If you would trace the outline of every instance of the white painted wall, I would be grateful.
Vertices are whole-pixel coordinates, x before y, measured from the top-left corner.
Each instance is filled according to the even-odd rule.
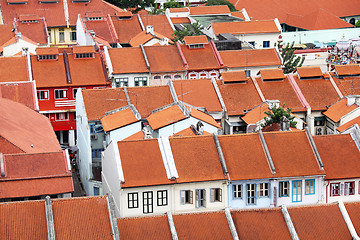
[[[258,49],[262,49],[263,47],[263,41],[270,41],[269,49],[270,48],[274,48],[280,34],[280,32],[278,33],[265,33],[249,34],[233,35],[237,38],[242,41],[250,42],[254,41],[255,43],[255,48]]]
[[[245,67],[231,68],[227,68],[227,71],[235,71],[250,70],[250,74],[255,77],[260,70],[269,69],[279,68],[283,65],[270,65],[266,66],[251,66]]]
[[[80,19],[78,17],[76,24],[76,30],[77,44],[81,46],[90,45],[95,45],[95,42],[94,42],[92,37],[91,36],[86,30],[83,25]]]
[[[31,54],[36,55],[36,48],[39,47],[35,44],[33,44],[23,40],[24,39],[18,39],[16,43],[6,46],[3,49],[3,56],[6,57],[13,56],[17,54],[22,51],[23,48],[28,48],[28,52]],[[45,45],[46,48],[49,45]]]
[[[359,107],[355,109],[351,112],[347,114],[340,119],[340,126],[350,121],[359,116],[360,116],[360,107]]]
[[[149,73],[133,73],[115,74],[111,73],[110,75],[110,79],[111,77],[118,78],[128,78],[128,87],[133,87],[135,86],[135,82],[134,78],[137,77],[147,77],[147,85],[149,85],[150,75]],[[115,82],[112,82],[112,87],[115,87]]]
[[[133,123],[117,129],[113,130],[108,133],[107,142],[108,145],[111,141],[120,141],[142,130],[141,127],[141,122],[139,121],[134,123]]]

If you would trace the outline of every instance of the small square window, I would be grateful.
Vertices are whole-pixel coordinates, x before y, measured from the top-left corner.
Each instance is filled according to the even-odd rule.
[[[222,189],[220,188],[211,188],[210,191],[210,202],[222,202]]]
[[[269,183],[260,183],[259,185],[260,197],[269,197],[270,194],[269,191],[270,193],[269,188]]]
[[[67,98],[67,90],[62,89],[60,90],[55,90],[55,99],[62,99]]]
[[[279,182],[279,196],[282,197],[289,197],[289,182],[287,181],[283,181],[285,182]]]
[[[168,204],[167,201],[167,190],[160,190],[158,191],[157,192],[157,206],[166,206]]]
[[[193,204],[193,191],[189,190],[182,190],[180,191],[181,203],[182,205],[189,204]]]
[[[236,184],[234,185],[233,186],[233,198],[236,199],[242,199],[242,198],[243,194],[242,196],[243,191],[242,186],[241,184]]]
[[[196,196],[196,208],[200,208],[204,207],[205,209],[206,205],[206,190],[204,189],[197,189],[195,190]]]
[[[263,48],[269,48],[270,46],[270,41],[263,41]]]
[[[314,195],[315,193],[315,180],[313,179],[309,179],[311,180],[305,180],[305,195]]]
[[[134,193],[128,193],[128,208],[138,208],[138,193],[136,192]]]
[[[49,91],[47,90],[40,90],[38,91],[37,92],[39,101],[40,100],[48,100],[49,98]]]
[[[340,183],[331,183],[330,186],[330,196],[340,196]]]

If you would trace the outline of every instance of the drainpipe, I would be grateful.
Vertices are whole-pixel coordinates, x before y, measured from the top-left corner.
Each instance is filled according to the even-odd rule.
[[[172,238],[172,240],[179,240],[175,226],[171,212],[170,212],[165,213],[167,214],[168,223],[169,225]]]
[[[297,234],[296,230],[294,226],[290,215],[285,205],[281,205],[281,208],[283,216],[287,225],[289,231],[293,240],[299,240],[299,238]]]
[[[358,240],[360,240],[359,236],[358,236],[356,231],[351,220],[345,207],[342,201],[340,200],[339,199],[338,204],[339,208],[344,219],[351,235],[353,239]]]
[[[230,208],[225,208],[225,213],[228,224],[233,238],[233,240],[239,240],[239,238],[237,233],[236,228],[233,221],[230,210],[228,209]]]
[[[55,240],[55,231],[54,224],[53,213],[51,200],[49,196],[46,196],[45,201],[45,209],[46,217],[47,227],[48,239],[51,240]]]

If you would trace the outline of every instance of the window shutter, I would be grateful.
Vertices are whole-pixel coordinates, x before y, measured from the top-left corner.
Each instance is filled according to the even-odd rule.
[[[203,190],[204,194],[203,197],[204,195],[203,203],[204,201],[204,206],[206,209],[206,190],[205,189]]]
[[[215,193],[214,195],[215,192],[215,189],[210,189],[210,201],[213,202],[215,201],[215,196],[214,198]]]
[[[219,192],[219,201],[222,202],[222,189],[220,187]]]
[[[189,196],[190,204],[193,204],[193,191],[189,190]]]
[[[48,92],[46,91],[44,91],[44,99],[48,99]]]
[[[63,90],[63,97],[66,98],[67,96],[67,90]]]
[[[196,203],[196,207],[199,207],[199,190],[195,190],[195,197]]]
[[[253,185],[255,189],[253,190],[255,190],[256,198],[259,198],[260,196],[260,187],[256,187],[259,185],[255,184]]]
[[[181,190],[180,193],[181,200],[181,204],[185,204],[185,191],[183,190]]]
[[[344,195],[344,185],[342,182],[340,185],[340,195]]]

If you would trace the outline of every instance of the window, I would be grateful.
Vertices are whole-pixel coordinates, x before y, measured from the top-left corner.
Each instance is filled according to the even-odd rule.
[[[39,90],[41,91],[37,91],[39,101],[40,100],[48,100],[49,98],[49,91],[47,90]]]
[[[197,79],[198,74],[195,72],[191,72],[193,73],[189,73],[189,79]]]
[[[55,92],[55,99],[62,99],[67,98],[67,90],[62,89],[60,90],[54,90]]]
[[[255,205],[256,203],[256,184],[248,184],[246,185],[247,187],[247,204],[250,205]]]
[[[128,78],[115,78],[115,87],[119,87],[128,86]]]
[[[251,70],[245,70],[245,73],[247,77],[250,77],[251,75]]]
[[[309,180],[305,180],[305,195],[314,195],[315,193],[315,180],[313,179]]]
[[[330,196],[340,196],[340,183],[331,183],[330,186]]]
[[[37,56],[38,60],[56,60],[57,59],[57,55],[39,55]]]
[[[64,28],[59,28],[59,42],[65,42],[65,35]]]
[[[323,117],[315,117],[314,121],[314,125],[317,126],[325,126],[325,118]]]
[[[263,48],[269,48],[270,46],[270,41],[263,41]]]
[[[92,158],[101,158],[101,152],[105,149],[92,149]]]
[[[157,191],[157,206],[166,206],[167,204],[167,190],[159,190],[161,191]]]
[[[260,183],[259,185],[260,191],[259,189],[260,193],[260,197],[269,197],[270,193],[269,192],[269,183]]]
[[[143,192],[143,213],[152,213],[153,211],[153,192],[151,191],[147,191],[149,192]]]
[[[188,45],[188,46],[190,49],[199,48],[204,48],[204,44],[190,44],[192,45]]]
[[[78,90],[78,88],[74,88],[73,91],[73,98],[76,99],[76,94]],[[87,89],[85,88],[80,88],[83,89]]]
[[[175,74],[177,75],[174,75],[174,79],[181,79],[182,77],[183,76],[179,74]]]
[[[69,114],[66,112],[62,112],[64,113],[55,113],[55,121],[64,121],[69,120]]]
[[[222,189],[218,188],[211,188],[210,191],[210,202],[222,202]]]
[[[100,195],[100,191],[99,187],[95,187],[95,185],[93,188],[94,192],[94,196],[96,196]]]
[[[92,53],[76,53],[75,56],[76,59],[91,58],[95,57],[94,56],[94,54]]]
[[[128,193],[128,208],[138,208],[138,193],[136,192],[132,193]]]
[[[355,182],[353,181],[351,182],[345,182],[345,195],[354,195],[355,193]]]
[[[242,199],[242,185],[238,184],[237,185],[233,185],[233,198],[236,199]]]
[[[289,195],[289,182],[287,181],[283,182],[279,182],[279,193],[280,197],[288,197]]]
[[[165,74],[164,79],[168,79],[167,80],[171,79],[171,75],[166,75]]]
[[[249,41],[248,43],[255,47],[255,41]]]
[[[161,78],[161,76],[160,75],[156,75],[152,78],[155,80],[160,80]]]
[[[187,204],[193,204],[193,191],[189,190],[182,190],[180,191],[181,203],[182,205]]]
[[[195,190],[196,196],[196,208],[206,207],[206,193],[205,189],[197,189]]]
[[[201,72],[199,75],[200,80],[201,79],[204,79],[208,77],[208,76],[207,72]]]
[[[218,78],[218,72],[214,71],[212,71],[211,73],[210,71],[209,77],[212,78]]]
[[[135,86],[147,86],[147,77],[135,77],[134,80]]]
[[[302,181],[300,180],[295,180],[293,181],[292,182],[292,202],[301,202],[302,200]]]
[[[76,41],[77,40],[76,35],[76,28],[71,28],[70,39],[72,41]]]
[[[51,36],[51,28],[46,29],[48,30],[49,43],[53,42],[52,41]]]

